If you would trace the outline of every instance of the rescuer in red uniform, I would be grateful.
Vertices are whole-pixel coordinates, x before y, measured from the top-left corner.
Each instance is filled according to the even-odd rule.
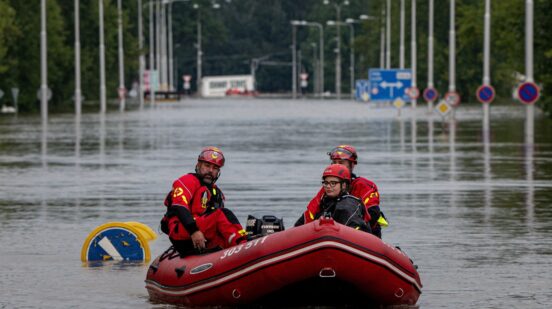
[[[370,228],[365,221],[366,210],[358,198],[349,194],[348,191],[351,181],[351,176],[347,167],[339,164],[333,164],[325,168],[322,177],[322,197],[314,202],[309,203],[305,212],[297,221],[295,227],[312,221],[322,217],[332,217],[335,221],[350,227],[363,231],[370,232]]]
[[[216,147],[205,147],[198,156],[198,161],[195,168],[195,172],[184,175],[173,182],[172,189],[167,196],[164,203],[167,208],[167,211],[161,222],[162,229],[168,236],[175,249],[181,254],[187,254],[206,249],[226,248],[246,241],[246,233],[236,216],[228,209],[224,207],[224,195],[215,183],[220,175],[220,169],[224,166],[225,160],[223,153]]]
[[[330,159],[333,164],[339,164],[347,167],[351,174],[351,186],[349,190],[350,194],[360,199],[360,200],[366,209],[364,220],[369,224],[373,234],[381,238],[381,228],[389,225],[380,209],[380,198],[378,189],[375,183],[363,177],[359,177],[353,173],[354,166],[357,164],[357,153],[355,147],[348,145],[340,145],[328,152]],[[307,208],[312,207],[311,204],[318,205],[324,194],[323,187],[314,198],[310,202]],[[311,217],[313,215],[306,212],[307,216]]]

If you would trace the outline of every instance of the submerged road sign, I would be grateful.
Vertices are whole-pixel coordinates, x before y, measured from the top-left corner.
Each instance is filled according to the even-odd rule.
[[[370,99],[373,101],[393,101],[399,98],[405,101],[409,102],[410,98],[407,93],[406,90],[411,87],[412,77],[412,73],[410,69],[369,69],[370,93]]]
[[[370,91],[369,87],[370,85],[368,80],[356,80],[355,96],[355,100],[358,101],[362,101],[366,102],[369,100],[370,96],[369,91]]]

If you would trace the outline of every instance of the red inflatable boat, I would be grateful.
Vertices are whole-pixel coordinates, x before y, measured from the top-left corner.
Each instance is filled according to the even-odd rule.
[[[330,219],[323,218],[309,224],[261,237],[228,249],[212,253],[181,258],[169,250],[154,260],[147,273],[146,287],[153,302],[172,303],[191,306],[257,304],[284,305],[330,305],[334,304],[369,305],[414,305],[418,300],[422,286],[417,270],[410,259],[401,250],[389,245],[372,235],[339,224]]]

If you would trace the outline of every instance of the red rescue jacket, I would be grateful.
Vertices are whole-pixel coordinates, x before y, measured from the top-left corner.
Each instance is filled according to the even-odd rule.
[[[370,207],[379,206],[380,201],[377,187],[375,183],[363,177],[357,177],[353,174],[353,178],[349,192],[349,194],[359,198],[366,209],[364,218],[365,222],[369,222],[371,218],[368,210]],[[314,198],[310,201],[304,214],[304,222],[307,223],[315,220],[315,215],[320,211],[320,203],[325,193],[323,186]]]

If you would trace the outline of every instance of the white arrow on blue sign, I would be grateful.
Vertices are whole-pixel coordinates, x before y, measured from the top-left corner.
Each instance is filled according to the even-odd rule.
[[[409,69],[369,69],[370,93],[370,98],[374,101],[393,101],[399,98],[406,102],[410,102],[411,99],[406,92],[407,89],[411,87],[412,79],[412,71]]]

